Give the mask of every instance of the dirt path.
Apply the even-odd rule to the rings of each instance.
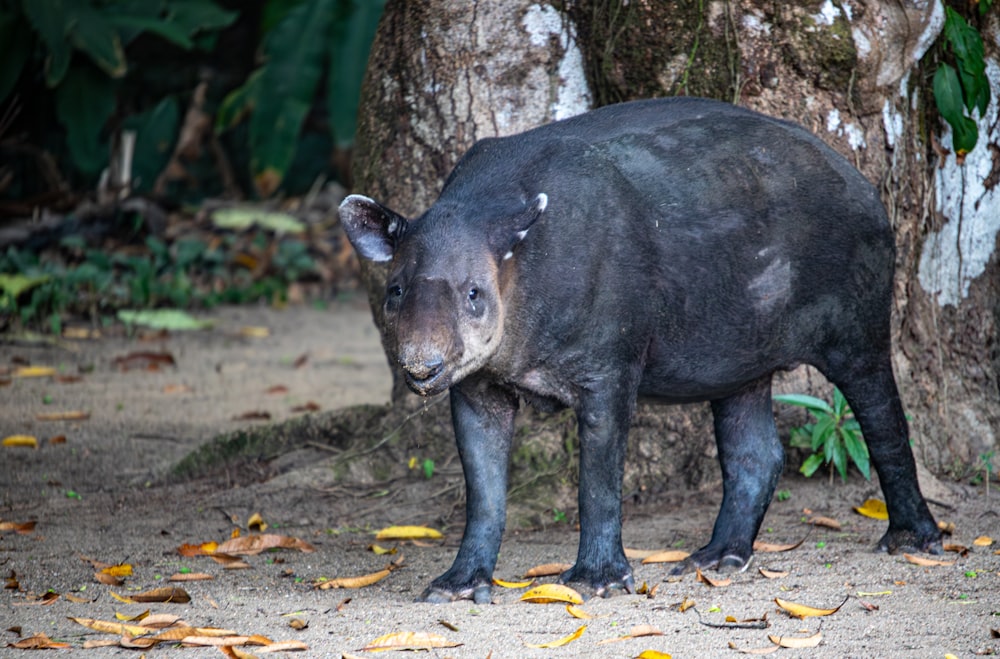
[[[379,495],[406,484],[340,482],[326,471],[325,486],[301,469],[243,488],[232,484],[255,479],[219,477],[166,486],[160,479],[168,467],[218,433],[266,422],[235,418],[250,412],[268,412],[273,422],[300,414],[292,409],[314,403],[321,409],[387,401],[390,380],[367,310],[358,302],[333,305],[329,310],[242,308],[215,311],[216,328],[147,343],[122,337],[48,344],[0,345],[0,367],[23,360],[83,376],[78,382],[58,383],[49,378],[17,379],[0,388],[0,436],[31,434],[43,441],[40,449],[0,448],[0,521],[38,521],[33,533],[0,532],[0,570],[15,576],[19,587],[4,589],[0,603],[0,657],[24,654],[6,645],[39,632],[72,644],[72,657],[140,656],[141,650],[83,649],[85,641],[112,638],[69,621],[68,616],[112,620],[116,613],[167,612],[181,614],[188,623],[306,643],[305,656],[332,657],[355,653],[379,636],[399,631],[432,632],[462,646],[431,651],[436,657],[633,657],[650,648],[680,657],[737,655],[730,643],[742,649],[770,646],[768,635],[823,637],[816,649],[778,649],[777,657],[960,656],[1000,651],[1000,639],[990,636],[1000,623],[1000,546],[971,546],[978,535],[1000,539],[1000,491],[987,501],[982,491],[954,485],[934,487],[934,495],[952,508],[932,507],[937,518],[956,524],[952,542],[971,547],[967,556],[945,555],[952,566],[921,567],[870,551],[885,525],[851,512],[878,488],[856,480],[846,486],[788,476],[779,485],[790,497],[772,504],[761,540],[791,542],[810,534],[798,550],[759,554],[749,571],[733,576],[731,585],[713,588],[688,576],[667,580],[668,567],[633,562],[637,582],[656,587],[655,596],[623,595],[584,604],[593,620],[575,620],[562,606],[519,603],[520,591],[497,589],[492,606],[413,604],[412,599],[451,563],[462,527],[448,527],[441,546],[401,545],[406,567],[361,590],[315,590],[313,580],[380,571],[391,559],[370,552],[371,529],[394,523],[436,523],[457,497],[439,497],[406,509],[377,504]],[[679,492],[671,505],[628,505],[624,530],[627,547],[693,549],[707,541],[720,496],[717,491]],[[175,551],[180,544],[224,540],[255,511],[261,514],[273,532],[308,540],[316,552],[283,551],[248,557],[250,569],[228,570],[206,558],[183,558]],[[548,528],[507,532],[496,576],[511,580],[535,564],[574,560],[577,534],[570,523],[554,521]],[[189,604],[125,604],[113,598],[166,585],[165,578],[183,570],[210,573],[215,579],[181,584],[192,596]],[[121,588],[97,584],[92,566],[80,557],[133,564],[135,572]],[[177,364],[152,371],[135,368],[124,373],[114,359],[141,351],[169,353]],[[844,606],[831,617],[796,620],[777,610],[775,597],[821,607]],[[699,624],[696,611],[678,612],[677,603],[691,598],[705,623],[768,616],[769,629],[726,629]],[[841,521],[842,531],[812,527],[802,522],[805,508]],[[216,649],[146,649],[146,656],[221,656]],[[533,649],[525,646],[555,640],[585,625],[583,636],[559,649]],[[86,421],[38,421],[37,413],[88,410]],[[597,645],[626,634],[635,625],[651,625],[664,634]],[[50,590],[84,599],[40,605],[36,597]],[[438,474],[443,490],[457,491],[458,471],[452,466]],[[255,339],[240,333],[244,327],[268,327],[269,336]],[[788,571],[788,576],[767,580],[757,567]],[[322,453],[297,456],[322,471]],[[288,626],[293,618],[309,622],[301,631]],[[56,435],[65,435],[65,443],[48,444]]]

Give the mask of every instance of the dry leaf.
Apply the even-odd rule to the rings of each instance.
[[[780,649],[780,646],[774,645],[762,648],[742,649],[738,648],[734,642],[730,641],[728,644],[729,648],[743,654],[759,655],[770,654],[776,652]]]
[[[264,338],[269,336],[270,332],[268,327],[260,326],[245,326],[240,329],[240,334],[247,337],[256,338]]]
[[[573,567],[573,564],[561,563],[550,563],[543,564],[533,567],[526,572],[524,576],[527,578],[533,578],[549,576],[557,576]]]
[[[661,552],[664,550],[645,550],[625,547],[624,550],[625,557],[629,559],[643,559]]]
[[[583,599],[579,592],[568,586],[561,584],[543,584],[532,589],[524,593],[521,597],[521,601],[536,603],[558,603],[583,604]]]
[[[461,646],[461,643],[451,641],[444,637],[436,634],[424,632],[397,632],[382,636],[374,640],[361,650],[369,652],[391,650],[427,650],[437,648],[449,648]]]
[[[308,621],[300,618],[294,618],[289,621],[289,626],[294,629],[298,631],[308,628]]]
[[[391,548],[386,548],[376,544],[372,544],[367,547],[367,549],[377,555],[395,554],[399,550],[395,547]]]
[[[303,642],[298,640],[281,641],[273,642],[265,647],[260,648],[256,650],[257,653],[262,654],[291,651],[305,651],[309,650],[309,646]]]
[[[313,401],[307,401],[306,403],[299,405],[293,406],[290,411],[294,413],[318,412],[321,408],[319,404]]]
[[[540,644],[533,644],[525,643],[527,647],[543,649],[561,647],[579,638],[585,631],[587,627],[586,626],[582,626],[571,634],[549,642]]]
[[[316,587],[320,589],[353,588],[360,588],[368,586],[378,582],[386,577],[391,573],[392,569],[388,568],[372,573],[355,577],[343,577],[329,580],[319,583]]]
[[[794,637],[770,635],[767,637],[778,646],[786,648],[796,648],[796,649],[817,647],[820,643],[822,639],[820,631],[808,637]]]
[[[937,525],[939,530],[943,533],[947,535],[953,535],[955,531],[955,526],[954,522],[938,521]]]
[[[696,606],[696,601],[689,598],[685,598],[678,606],[678,610],[682,613],[695,606]]]
[[[728,578],[720,579],[713,579],[703,574],[699,567],[696,570],[696,580],[712,587],[724,587],[728,586],[732,583],[732,579]]]
[[[8,644],[8,647],[19,649],[68,649],[72,647],[70,643],[58,642],[54,641],[42,632],[28,638],[22,639],[14,643]]]
[[[111,595],[124,602],[134,603],[136,602],[147,603],[151,602],[172,603],[186,603],[190,602],[190,596],[184,589],[177,587],[162,587],[140,593],[134,594],[128,597],[123,597],[112,592]]]
[[[67,437],[64,435],[56,435],[51,437],[47,440],[50,445],[54,445],[65,444],[67,441]]]
[[[295,549],[307,553],[315,552],[315,548],[310,544],[297,538],[272,534],[263,534],[232,538],[217,547],[216,552],[233,555],[256,555],[266,550],[278,548],[287,549]]]
[[[831,609],[821,609],[784,600],[775,597],[775,603],[792,616],[802,619],[809,617],[818,617],[831,615],[837,612],[849,598],[845,598],[843,602],[835,608]]]
[[[860,506],[853,508],[857,513],[870,518],[880,520],[888,520],[888,514],[886,504],[882,501],[878,499],[868,499]]]
[[[232,419],[237,421],[244,420],[268,420],[271,418],[271,414],[266,411],[256,410],[252,410],[234,416]]]
[[[424,526],[391,526],[382,529],[376,533],[375,540],[402,540],[425,539],[440,539],[444,537],[438,530]]]
[[[761,541],[754,541],[752,546],[754,551],[764,553],[773,553],[789,551],[796,549],[802,545],[808,537],[808,532],[802,539],[795,543],[789,544],[784,544],[772,543]]]
[[[662,636],[663,632],[650,625],[640,625],[632,627],[627,635],[602,640],[597,642],[597,645],[601,645],[611,643],[647,636]]]
[[[984,547],[993,545],[994,540],[987,536],[978,536],[973,542],[973,546],[979,546]]]
[[[824,516],[814,516],[807,521],[814,526],[821,526],[839,531],[842,527],[838,521],[832,518]]]
[[[173,395],[184,393],[190,393],[194,391],[191,386],[184,384],[168,384],[163,387],[162,391],[164,394]]]
[[[906,553],[902,556],[909,562],[916,565],[926,567],[951,566],[956,563],[953,561],[946,561],[935,559],[929,559]]]
[[[791,573],[787,571],[775,571],[766,569],[762,567],[759,567],[758,570],[760,574],[766,578],[771,579],[781,578],[789,575]]]
[[[289,390],[287,386],[283,385],[275,385],[268,388],[265,393],[273,395],[284,394],[288,393]]]
[[[73,617],[68,617],[69,620],[95,631],[120,635],[128,635],[134,637],[155,633],[157,630],[141,625],[129,624],[118,621],[107,621],[89,618]]]
[[[207,580],[213,580],[215,576],[205,573],[175,573],[168,578],[168,581],[173,582],[185,582]]]
[[[969,548],[962,545],[951,543],[943,543],[943,551],[949,552],[956,553],[963,557],[969,553]]]
[[[2,441],[2,445],[5,447],[11,447],[38,448],[38,441],[36,437],[28,435],[12,435],[5,437]]]
[[[131,576],[133,573],[133,566],[129,564],[119,564],[105,567],[99,571],[102,573],[117,577],[122,577]]]
[[[195,545],[186,543],[178,547],[177,551],[181,556],[190,557],[205,555],[210,555],[216,552],[218,547],[218,543],[213,541]]]
[[[651,554],[642,560],[642,564],[667,563],[681,562],[690,556],[689,552],[678,550],[666,550]]]
[[[56,371],[53,367],[39,366],[23,366],[16,369],[12,374],[13,377],[18,378],[24,378],[47,377],[55,375]]]
[[[86,420],[90,418],[90,413],[82,410],[72,410],[68,411],[45,413],[39,413],[34,416],[38,421],[71,421]]]
[[[124,582],[121,578],[114,575],[102,572],[98,572],[94,574],[95,580],[100,584],[112,586],[121,586]]]
[[[155,371],[159,370],[161,366],[176,366],[176,362],[174,358],[171,354],[164,352],[159,352],[139,351],[137,352],[132,352],[124,356],[120,356],[113,359],[113,364],[123,371],[135,369],[141,369],[149,371]]]
[[[0,532],[9,531],[13,531],[20,534],[27,534],[32,532],[38,522],[32,521],[20,523],[0,521]]]
[[[648,649],[636,656],[636,659],[672,659],[672,655],[662,652],[654,650]]]
[[[502,588],[515,589],[525,588],[531,586],[535,583],[535,579],[531,579],[523,581],[509,581],[493,578],[493,584]]]

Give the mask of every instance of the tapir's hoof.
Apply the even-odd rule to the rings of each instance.
[[[415,601],[438,604],[463,600],[472,600],[477,604],[489,604],[492,600],[491,584],[479,584],[456,588],[450,588],[443,585],[437,585],[432,583]]]
[[[581,584],[591,591],[594,596],[605,598],[612,596],[616,591],[623,591],[631,594],[635,592],[635,584],[631,569],[626,563],[623,568],[615,569],[598,570],[574,567],[562,573],[559,579],[560,583],[569,584],[567,583]]]
[[[882,537],[877,546],[877,550],[894,554],[904,552],[924,552],[938,555],[943,553],[941,533],[936,526],[925,532],[903,529],[891,529]]]
[[[679,575],[696,571],[696,569],[714,569],[721,573],[736,573],[745,571],[752,561],[753,556],[750,552],[746,556],[733,552],[724,552],[706,547],[692,554],[671,571],[671,575]]]

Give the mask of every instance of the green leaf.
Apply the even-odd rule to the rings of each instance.
[[[215,129],[217,133],[233,127],[239,123],[247,113],[251,112],[257,103],[258,95],[261,91],[260,82],[264,69],[258,69],[249,76],[244,84],[226,95],[216,115]]]
[[[217,210],[212,215],[213,224],[220,228],[236,230],[245,230],[254,225],[279,233],[302,233],[305,229],[305,225],[295,217],[285,213],[266,211],[258,208],[248,207],[234,207]]]
[[[806,458],[799,470],[805,477],[810,477],[815,473],[818,468],[824,464],[824,459],[822,455],[818,453],[814,453]]]
[[[110,21],[99,12],[85,5],[76,8],[71,17],[69,37],[74,46],[85,53],[106,73],[113,78],[121,78],[127,71],[127,65],[121,41],[117,31]]]
[[[870,459],[868,450],[866,445],[860,436],[856,433],[841,428],[841,437],[845,448],[851,459],[865,478],[866,480],[870,480]]]
[[[954,68],[946,64],[941,64],[935,73],[933,81],[934,96],[939,112],[952,128],[953,133],[952,137],[953,147],[957,155],[964,155],[973,149],[978,139],[978,128],[975,121],[965,115],[963,107],[961,86],[958,75]]]
[[[229,27],[239,16],[239,11],[228,11],[207,0],[170,0],[167,6],[167,18],[170,23],[185,31],[187,35],[192,36],[199,32],[214,31]]]
[[[85,63],[79,63],[73,65],[62,84],[56,90],[56,110],[58,119],[67,130],[67,144],[75,165],[86,174],[96,174],[106,165],[108,158],[107,144],[100,136],[115,107],[116,100],[115,95],[116,87],[113,81]]]
[[[0,11],[0,44],[4,44],[3,49],[4,53],[0,60],[0,104],[4,101],[19,79],[33,47],[32,35],[30,30],[17,11]]]
[[[824,412],[830,415],[834,415],[834,410],[827,401],[811,396],[803,394],[785,394],[772,397],[776,401],[806,408],[812,411]]]
[[[140,325],[155,329],[163,329],[176,331],[205,329],[211,327],[214,321],[198,319],[183,311],[175,309],[156,309],[154,310],[119,310],[117,316],[122,322],[132,325]]]
[[[831,460],[842,479],[845,483],[847,479],[847,454],[844,446],[836,432],[832,432],[827,436],[824,448],[825,457],[829,463]]]
[[[22,11],[49,51],[45,63],[46,84],[52,89],[61,82],[69,67],[72,51],[67,39],[68,29],[71,19],[70,8],[78,6],[78,0],[22,0],[21,5]]]
[[[834,387],[833,396],[833,408],[837,419],[841,419],[850,413],[850,409],[845,398],[839,388]]]
[[[835,435],[836,418],[828,415],[821,415],[818,419],[813,429],[812,436],[812,450],[817,450],[823,445],[828,443],[829,437]]]
[[[37,286],[50,280],[50,275],[41,275],[29,276],[19,273],[17,274],[0,274],[0,291],[14,299],[15,299],[25,292]]]
[[[292,162],[301,126],[313,102],[326,59],[329,27],[337,0],[310,0],[290,11],[267,37],[264,46],[267,59],[260,82],[260,93],[250,121],[251,171],[258,194],[265,197],[273,193],[280,183]]]
[[[345,148],[353,143],[357,120],[357,111],[360,100],[361,86],[365,72],[369,53],[384,6],[384,0],[365,0],[357,3],[341,3],[352,8],[349,14],[339,16],[335,23],[330,47],[327,92],[327,104],[333,136],[338,147]]]
[[[170,159],[180,129],[180,108],[177,99],[169,95],[151,109],[141,114],[129,118],[125,125],[136,130],[136,142],[133,163],[133,177],[138,191],[151,191],[158,177]]]
[[[145,32],[155,34],[172,43],[186,50],[191,50],[194,44],[186,30],[179,26],[154,16],[147,16],[132,14],[114,14],[109,17],[109,21],[119,30],[122,42],[128,43],[136,37]]]

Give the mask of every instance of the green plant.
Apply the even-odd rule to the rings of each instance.
[[[981,118],[984,114],[991,98],[990,83],[985,71],[984,47],[980,33],[952,8],[945,6],[946,17],[943,32],[943,37],[946,50],[953,58],[957,67],[945,62],[938,66],[933,79],[933,92],[938,111],[952,129],[952,145],[960,163],[975,146],[978,140],[978,128],[975,120],[970,116],[977,109]],[[985,14],[992,4],[992,0],[978,0],[979,15]]]
[[[0,60],[0,103],[7,99],[24,73],[42,70],[46,88],[53,90],[56,115],[66,132],[66,144],[74,164],[81,172],[94,175],[107,164],[108,148],[101,135],[117,106],[118,82],[128,73],[125,46],[144,33],[154,34],[182,49],[189,50],[208,45],[198,37],[230,25],[239,14],[222,9],[210,0],[0,0],[0,43],[4,44],[4,55]],[[179,114],[174,112],[173,118],[175,127]]]
[[[985,494],[987,498],[990,496],[990,482],[994,471],[993,464],[994,451],[989,451],[980,455],[974,469],[980,472],[972,482],[977,485],[980,480],[984,482],[985,486]]]
[[[265,32],[262,48],[264,61],[242,86],[230,93],[223,103],[216,118],[216,130],[220,132],[238,125],[249,113],[250,169],[258,195],[266,198],[275,191],[291,167],[298,146],[301,128],[314,103],[321,80],[326,76],[326,112],[335,143],[342,148],[353,142],[361,82],[367,61],[367,55],[385,0],[354,2],[347,0],[270,0],[265,7],[262,28]]]
[[[774,397],[776,401],[805,408],[815,421],[792,429],[790,442],[793,447],[806,448],[812,451],[800,468],[800,472],[807,477],[812,476],[823,463],[831,466],[831,479],[834,468],[846,482],[849,460],[853,462],[866,479],[870,479],[870,461],[867,447],[864,442],[858,422],[854,419],[846,400],[838,389],[834,387],[833,404],[812,396],[800,394],[779,395]]]

